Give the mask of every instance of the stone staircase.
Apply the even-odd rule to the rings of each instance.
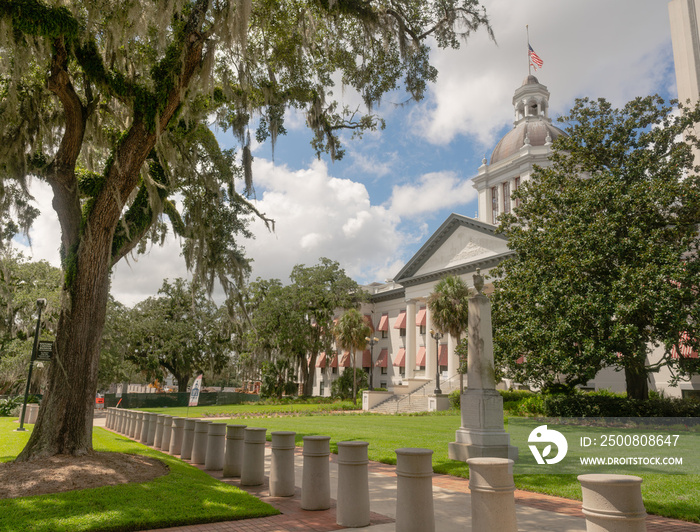
[[[393,395],[370,409],[370,412],[387,414],[424,412],[429,410],[429,403],[428,397],[434,393],[435,385],[434,379],[424,384],[409,394]],[[441,389],[444,394],[448,394],[454,390],[459,388],[459,382],[458,377],[454,377],[446,381],[441,381]]]
[[[428,395],[417,395],[411,394],[409,395],[393,395],[370,410],[371,412],[376,413],[392,414],[401,413],[412,413],[428,411]]]

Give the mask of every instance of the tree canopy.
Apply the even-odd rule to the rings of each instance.
[[[506,367],[506,376],[546,388],[561,385],[570,387],[588,382],[604,366],[625,372],[628,396],[641,399],[648,396],[647,377],[666,365],[677,380],[698,369],[692,360],[677,356],[683,344],[698,348],[700,261],[698,256],[700,212],[700,178],[691,153],[691,144],[698,145],[690,126],[700,120],[700,107],[680,111],[656,96],[634,99],[618,110],[605,100],[579,99],[563,121],[568,134],[555,140],[550,166],[536,169],[528,180],[512,195],[521,201],[514,213],[500,216],[500,229],[516,254],[498,267],[493,298],[494,344],[497,361]],[[653,347],[661,345],[664,355],[658,362],[648,359]]]
[[[358,91],[370,110],[389,91],[402,87],[410,98],[420,99],[437,72],[429,60],[428,38],[441,47],[458,47],[461,39],[482,26],[491,32],[485,15],[477,0],[397,1],[255,0],[220,1],[196,0],[115,2],[104,0],[59,2],[36,0],[0,0],[0,166],[3,234],[28,227],[36,213],[27,201],[29,175],[49,183],[60,228],[64,287],[54,355],[62,362],[51,366],[48,391],[32,435],[19,460],[60,453],[79,454],[90,451],[92,410],[112,265],[133,251],[143,249],[147,240],[161,241],[170,230],[181,236],[187,265],[208,288],[217,278],[230,293],[235,291],[248,267],[237,238],[246,233],[245,221],[255,210],[238,191],[252,192],[250,139],[254,120],[259,119],[253,135],[261,141],[284,133],[284,109],[291,107],[304,111],[314,134],[314,149],[339,158],[342,154],[337,132],[347,129],[361,131],[382,125],[375,116],[339,106],[333,95],[334,78]],[[221,149],[211,128],[233,132],[241,143],[239,166],[233,152]],[[242,177],[245,184],[236,189],[236,177]]]

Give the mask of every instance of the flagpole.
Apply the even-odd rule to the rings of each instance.
[[[526,25],[527,43],[527,52],[528,72],[528,76],[532,75],[531,74],[531,65],[529,49],[530,48],[529,37],[529,25]]]

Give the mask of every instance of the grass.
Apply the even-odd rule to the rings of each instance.
[[[233,486],[217,481],[202,471],[180,460],[100,428],[95,428],[93,434],[94,450],[138,454],[162,460],[170,469],[170,473],[146,483],[128,484],[45,495],[0,500],[0,532],[27,530],[34,532],[127,531],[250,518],[279,514],[277,510]],[[17,426],[12,418],[0,418],[0,461],[8,461],[15,457],[27,441],[29,433],[12,432]]]
[[[265,419],[253,419],[248,425],[268,428],[268,440],[272,431],[285,430],[295,431],[297,444],[302,445],[304,435],[331,435],[331,450],[337,452],[337,441],[354,440],[370,442],[368,451],[369,459],[389,464],[396,464],[395,449],[407,447],[429,448],[433,450],[433,468],[435,472],[468,478],[468,464],[448,459],[448,443],[455,440],[455,431],[460,425],[460,416],[456,412],[451,415],[391,416],[368,414],[325,416],[312,416],[295,418],[273,417]],[[637,476],[643,477],[642,492],[645,507],[649,513],[700,523],[700,475],[678,475],[651,473],[642,473]],[[581,488],[576,475],[515,475],[515,484],[520,489],[580,500]]]
[[[291,414],[301,416],[323,414],[336,411],[344,411],[361,409],[361,401],[356,405],[349,401],[338,401],[331,403],[309,404],[286,404],[270,405],[248,404],[222,405],[201,406],[188,408],[184,407],[140,408],[138,410],[170,415],[180,417],[224,417],[228,418],[247,417],[264,417],[276,415],[283,415],[287,416]]]

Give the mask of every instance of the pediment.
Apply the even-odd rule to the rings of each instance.
[[[475,263],[480,263],[501,257],[510,252],[505,237],[495,233],[495,226],[481,222],[477,220],[456,214],[452,214],[426,242],[422,248],[413,256],[395,278],[396,282],[402,283],[435,274],[458,270]]]

